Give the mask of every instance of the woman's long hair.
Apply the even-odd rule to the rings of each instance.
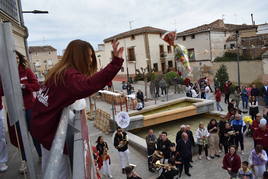
[[[21,52],[15,51],[16,55],[17,56],[19,61],[18,60],[18,64],[24,68],[28,68],[27,67],[28,64],[26,58],[25,60],[25,56],[20,53]]]
[[[80,40],[74,40],[69,43],[63,56],[62,60],[57,63],[48,73],[46,77],[45,83],[53,83],[56,85],[60,84],[64,84],[64,74],[67,68],[73,68],[85,75],[90,76],[96,72],[97,70],[97,62],[94,50],[90,43]]]

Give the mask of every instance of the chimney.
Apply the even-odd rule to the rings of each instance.
[[[251,15],[252,25],[255,25],[255,22],[253,18],[253,14],[251,12]]]

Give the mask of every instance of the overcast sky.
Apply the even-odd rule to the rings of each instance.
[[[104,39],[116,34],[130,30],[129,21],[132,21],[132,29],[147,26],[151,26],[168,30],[172,30],[176,29],[178,32],[204,24],[207,24],[218,19],[224,18],[225,23],[247,24],[251,24],[251,19],[250,14],[254,13],[254,19],[258,25],[268,21],[268,0],[24,0],[22,6],[23,10],[32,10],[37,9],[49,11],[49,14],[24,14],[25,23],[29,30],[29,36],[28,40],[30,45],[51,45],[58,49],[59,55],[69,42],[74,39],[81,39],[89,41],[94,47],[103,42]]]

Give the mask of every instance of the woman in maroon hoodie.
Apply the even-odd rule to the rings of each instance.
[[[231,178],[236,178],[238,174],[238,172],[241,166],[241,161],[240,156],[236,154],[236,147],[234,146],[230,146],[229,148],[229,152],[224,156],[223,163],[223,169],[227,170],[229,175],[230,175],[230,178],[233,179]]]
[[[85,98],[103,88],[107,83],[111,81],[121,68],[123,63],[122,55],[123,51],[123,48],[118,48],[119,43],[115,41],[112,43],[113,51],[113,59],[104,69],[96,73],[97,67],[97,63],[93,47],[87,42],[80,40],[75,40],[69,43],[63,56],[63,59],[50,70],[46,78],[44,85],[37,94],[37,99],[33,108],[33,119],[30,124],[30,130],[32,135],[41,143],[43,156],[42,161],[42,169],[44,170],[46,166],[49,153],[60,119],[63,109],[79,99]],[[65,154],[61,169],[62,172],[59,174],[59,178],[68,178],[69,172],[69,162]]]

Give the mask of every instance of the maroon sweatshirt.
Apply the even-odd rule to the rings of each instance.
[[[39,90],[40,86],[36,77],[32,71],[28,68],[24,68],[23,66],[19,65],[18,69],[20,81],[20,83],[25,85],[25,87],[26,88],[22,89],[22,92],[24,104],[25,109],[31,109],[32,106],[35,100],[34,95],[33,97],[33,92]],[[4,95],[1,82],[0,83],[0,96],[2,96]],[[0,103],[0,110],[2,106]]]
[[[63,109],[73,103],[77,100],[87,97],[101,89],[110,81],[111,81],[121,68],[124,59],[122,59],[115,57],[104,69],[96,73],[90,77],[82,74],[78,71],[72,68],[67,69],[64,73],[64,84],[60,84],[56,85],[53,83],[48,82],[43,86],[41,88],[37,94],[37,98],[34,105],[32,109],[32,119],[30,123],[30,131],[33,137],[37,139],[46,149],[50,150],[53,141],[60,119]]]
[[[228,153],[224,156],[223,163],[223,169],[228,170],[226,169],[231,168],[231,172],[237,173],[241,166],[241,161],[240,156],[235,153],[233,154],[235,155],[231,155],[230,153]]]
[[[25,89],[22,89],[22,92],[24,104],[25,109],[31,109],[33,104],[34,104],[35,99],[33,95],[33,92],[39,90],[40,86],[36,77],[32,71],[28,68],[24,68],[23,66],[19,65],[18,72],[19,70],[20,83],[25,85]]]

